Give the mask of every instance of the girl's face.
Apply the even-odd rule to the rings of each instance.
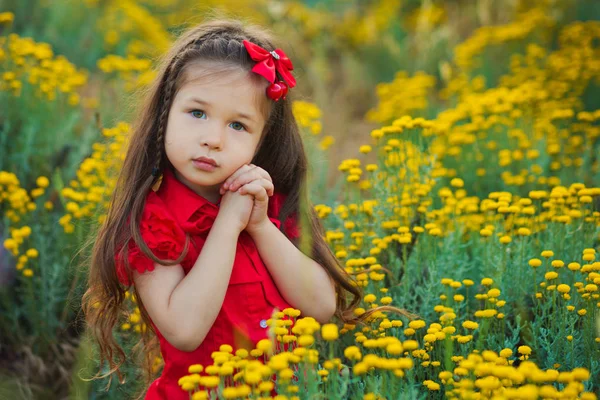
[[[220,185],[242,165],[251,163],[260,140],[265,123],[268,101],[265,92],[268,82],[254,73],[235,68],[220,72],[206,74],[207,70],[218,66],[214,64],[196,64],[188,69],[185,82],[177,93],[169,112],[165,138],[166,156],[175,169],[175,174],[180,181],[200,195],[216,204],[220,197],[219,191]],[[211,167],[200,161],[201,156],[214,160],[216,167]]]

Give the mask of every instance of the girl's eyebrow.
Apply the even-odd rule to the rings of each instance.
[[[195,97],[190,97],[187,101],[196,103],[205,106],[211,106],[211,103]],[[256,122],[256,121],[252,116],[239,111],[236,114],[236,116],[241,118],[246,119],[252,122]]]

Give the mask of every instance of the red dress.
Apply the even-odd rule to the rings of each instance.
[[[201,345],[191,352],[181,351],[170,344],[153,323],[157,334],[164,363],[162,375],[151,384],[145,399],[188,400],[188,394],[179,387],[178,380],[188,373],[188,367],[193,364],[212,365],[211,354],[223,344],[230,344],[235,351],[240,348],[253,349],[257,342],[267,337],[268,329],[266,323],[275,308],[282,310],[291,306],[281,295],[260,256],[253,240],[244,230],[239,237],[231,276],[222,307],[213,325]],[[194,192],[178,180],[171,171],[166,170],[159,191],[148,193],[140,227],[142,237],[156,256],[162,259],[177,259],[183,251],[186,233],[191,236],[187,254],[181,263],[186,275],[194,265],[220,208]],[[129,265],[140,272],[154,270],[154,262],[144,255],[132,240],[129,245]],[[282,194],[275,193],[269,200],[268,217],[279,228],[281,223],[276,218],[285,198]],[[294,217],[289,217],[285,222],[284,227],[288,238],[297,238],[299,234]],[[130,284],[122,262],[117,258],[117,271],[120,281],[126,285]]]

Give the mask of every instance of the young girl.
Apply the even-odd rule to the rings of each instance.
[[[83,301],[88,321],[98,341],[101,360],[109,362],[111,374],[118,371],[126,356],[112,335],[124,307],[125,291],[132,286],[147,330],[142,334],[147,373],[154,358],[151,338],[157,337],[164,362],[163,374],[150,385],[145,399],[188,399],[188,395],[177,384],[191,364],[211,365],[211,354],[223,344],[250,349],[268,334],[267,322],[274,310],[292,307],[324,324],[335,315],[344,322],[352,322],[352,311],[361,299],[361,293],[338,263],[323,238],[323,229],[311,206],[302,216],[300,204],[306,183],[307,162],[299,130],[293,116],[288,90],[295,86],[292,62],[264,31],[232,20],[207,22],[184,33],[164,59],[132,131],[130,143],[106,219],[93,247],[88,290]],[[309,256],[298,250],[300,233],[299,220],[309,220],[307,229],[313,242]],[[348,306],[345,291],[353,294],[353,302]]]

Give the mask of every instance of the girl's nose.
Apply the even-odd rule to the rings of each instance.
[[[224,133],[224,129],[214,126],[213,126],[208,129],[202,137],[202,145],[207,146],[211,148],[220,149],[222,146]]]

